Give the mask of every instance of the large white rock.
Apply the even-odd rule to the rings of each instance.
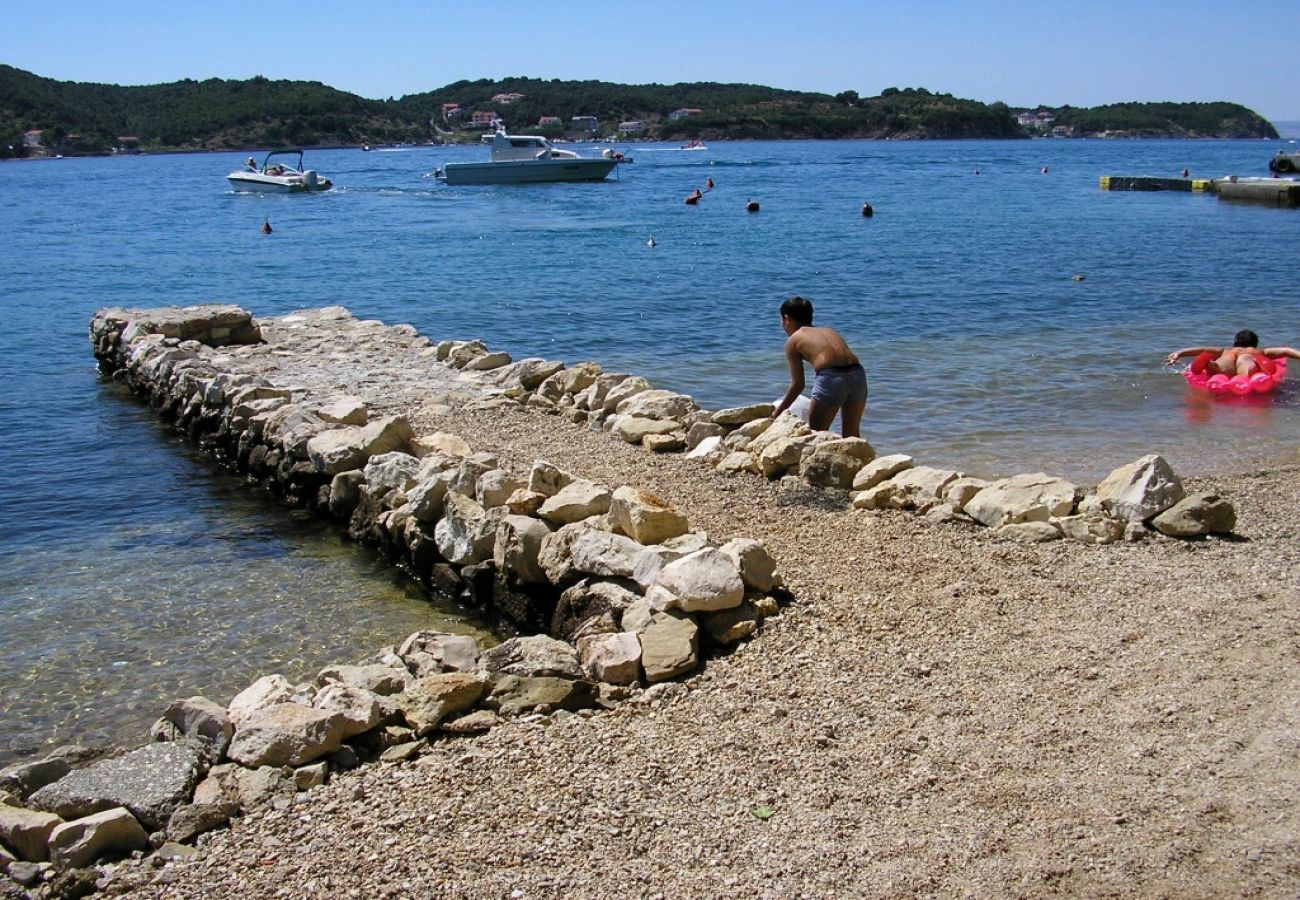
[[[525,677],[552,676],[572,678],[582,677],[576,648],[565,642],[542,634],[524,637],[511,638],[500,644],[481,653],[477,670],[482,673],[496,673]]]
[[[775,478],[799,467],[804,448],[809,442],[810,436],[779,437],[765,444],[758,450],[760,439],[767,437],[768,431],[751,442],[748,449],[750,454],[757,453],[756,460],[760,473],[769,478]]]
[[[741,426],[753,421],[764,419],[771,415],[775,407],[769,403],[762,403],[719,410],[712,414],[711,421],[716,424],[727,426]]]
[[[315,435],[306,442],[307,454],[317,471],[330,475],[362,467],[371,456],[405,449],[413,437],[410,424],[404,416],[389,416],[374,421],[364,426],[329,430]]]
[[[595,362],[585,362],[555,373],[538,386],[537,393],[548,400],[557,401],[566,394],[576,394],[586,389],[593,384],[601,373],[601,366]]]
[[[363,470],[366,481],[366,491],[373,497],[381,498],[395,490],[404,494],[417,483],[417,478],[420,468],[420,460],[408,453],[397,451],[373,456],[366,462]]]
[[[89,865],[100,857],[111,853],[121,855],[148,847],[149,839],[146,830],[127,809],[119,807],[93,814],[56,827],[50,835],[49,845],[52,862],[63,868],[81,868]]]
[[[487,371],[498,369],[511,363],[511,356],[503,351],[490,351],[467,362],[462,368],[466,371]]]
[[[457,565],[468,565],[481,562],[493,556],[497,521],[490,520],[485,511],[477,502],[459,493],[449,492],[445,500],[444,517],[435,525],[434,538],[439,551],[446,560]]]
[[[478,477],[476,487],[476,501],[486,509],[491,507],[504,505],[509,497],[517,490],[525,485],[504,469],[497,468],[489,470]]]
[[[687,612],[729,608],[739,605],[743,601],[744,585],[737,563],[732,557],[715,548],[704,548],[665,565],[654,584],[675,597],[675,607]]]
[[[317,414],[322,420],[334,424],[349,426],[357,426],[364,425],[368,421],[369,411],[367,406],[361,399],[350,396],[336,398],[318,410]]]
[[[663,420],[668,419],[681,420],[698,407],[691,396],[660,389],[650,389],[640,392],[618,403],[614,410],[621,415]]]
[[[1062,517],[1054,520],[1050,523],[1059,529],[1065,537],[1087,544],[1110,544],[1122,539],[1125,529],[1125,521],[1094,513]]]
[[[840,438],[819,442],[800,463],[800,474],[812,485],[828,487],[847,488],[853,484],[856,473],[876,457],[874,448],[866,441],[860,438]]]
[[[631,684],[640,679],[641,645],[636,634],[621,631],[621,633],[592,635],[580,638],[578,642],[578,650],[583,668],[596,680],[612,684]]]
[[[253,713],[239,723],[228,751],[229,758],[247,767],[269,766],[299,766],[339,749],[344,735],[343,717],[335,712],[310,708],[296,703],[280,703]]]
[[[411,679],[410,673],[405,669],[389,665],[370,664],[366,665],[334,665],[323,668],[317,675],[316,683],[322,687],[337,683],[353,686],[379,696],[389,696],[400,693],[408,687]]]
[[[466,441],[457,435],[447,432],[434,432],[415,439],[413,448],[416,455],[422,458],[432,455],[441,455],[449,457],[464,458],[470,455],[471,449]]]
[[[614,490],[609,511],[610,519],[617,529],[641,544],[656,544],[686,533],[689,529],[688,519],[665,501],[648,491],[626,485]]]
[[[967,503],[981,490],[989,486],[989,482],[982,479],[966,476],[955,479],[947,484],[942,490],[941,499],[951,506],[954,512],[961,512]]]
[[[904,454],[893,454],[877,458],[867,463],[855,474],[852,486],[854,490],[861,491],[866,490],[894,477],[904,470],[912,468],[914,464],[913,458]]]
[[[627,376],[609,388],[599,405],[599,409],[608,412],[614,411],[623,401],[640,393],[651,389],[651,383],[641,376]],[[604,376],[597,380],[598,385]],[[593,405],[592,409],[598,408]]]
[[[363,688],[343,683],[333,683],[327,685],[319,691],[313,699],[312,706],[317,709],[341,715],[344,740],[370,730],[378,724],[382,716],[381,706],[378,696]]]
[[[18,858],[30,862],[40,862],[48,859],[48,841],[52,831],[62,823],[60,817],[52,813],[27,809],[22,807],[0,804],[0,840],[17,854]]]
[[[718,548],[720,552],[731,558],[736,565],[744,584],[752,589],[765,593],[780,585],[781,579],[776,573],[776,564],[763,543],[757,540],[746,538],[736,538]]]
[[[717,463],[716,470],[725,474],[745,473],[760,474],[759,466],[755,459],[750,453],[742,451],[735,451],[727,454]]]
[[[601,515],[609,511],[613,493],[605,486],[583,479],[576,479],[545,500],[538,512],[540,517],[559,524],[575,523],[594,515]]]
[[[417,737],[422,737],[433,731],[445,718],[473,707],[487,692],[489,686],[487,680],[476,675],[463,672],[452,672],[424,676],[409,690],[397,699],[409,726],[414,730]]]
[[[1167,462],[1158,454],[1149,454],[1110,473],[1097,488],[1096,496],[1101,505],[1112,517],[1128,521],[1145,521],[1173,506],[1187,496],[1182,483]]]
[[[231,722],[237,728],[242,721],[257,712],[275,704],[290,702],[294,695],[294,688],[281,674],[271,674],[259,678],[233,698],[226,708]]]
[[[512,571],[523,583],[544,584],[548,580],[539,559],[543,541],[552,532],[542,521],[528,516],[505,515],[498,525],[493,558],[498,571]]]
[[[646,437],[654,435],[669,435],[682,430],[683,426],[680,421],[642,417],[626,414],[619,414],[612,419],[611,432],[629,444],[641,444]]]
[[[1212,533],[1231,533],[1235,527],[1236,521],[1235,507],[1227,500],[1211,493],[1199,493],[1186,496],[1172,507],[1156,516],[1150,524],[1160,533],[1173,537],[1194,537]]]
[[[722,436],[718,435],[703,437],[685,456],[689,459],[699,459],[706,458],[715,453],[718,452],[723,440]]]
[[[469,672],[476,668],[480,650],[478,643],[472,636],[429,631],[420,631],[408,636],[398,648],[397,653],[410,671],[418,677],[449,671]]]
[[[407,492],[407,502],[412,516],[420,522],[432,522],[442,517],[447,493],[449,488],[449,479],[439,474],[420,482]]]
[[[589,529],[580,534],[572,544],[570,554],[573,566],[579,572],[603,576],[632,577],[638,555],[645,549],[643,545],[628,537],[611,532]]]
[[[699,626],[689,617],[683,617],[664,612],[654,614],[650,621],[637,635],[641,648],[641,662],[648,682],[653,683],[664,681],[694,669],[698,663],[699,637]]]
[[[970,499],[964,509],[965,513],[982,524],[992,527],[1029,522],[1042,522],[1071,515],[1079,496],[1078,488],[1070,482],[1040,473],[1016,475],[993,483]]]
[[[812,431],[802,420],[786,412],[779,416],[759,434],[754,437],[748,449],[754,454],[761,454],[764,449],[772,443],[779,440],[811,435]]]

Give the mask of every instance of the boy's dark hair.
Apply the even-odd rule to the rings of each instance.
[[[1234,347],[1243,347],[1252,348],[1258,346],[1259,339],[1256,333],[1248,329],[1243,329],[1236,334],[1234,338]]]
[[[811,325],[813,321],[813,306],[810,301],[799,296],[795,296],[783,302],[780,308],[781,315],[787,317],[798,324],[805,326]]]

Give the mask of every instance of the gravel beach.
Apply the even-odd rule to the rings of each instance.
[[[413,416],[416,431],[454,431],[519,472],[543,458],[585,478],[652,489],[718,542],[741,534],[767,542],[796,600],[750,641],[681,683],[611,711],[509,722],[480,737],[438,738],[419,760],[343,773],[287,808],[258,811],[198,840],[199,854],[158,867],[127,863],[112,877],[109,892],[168,898],[999,896],[1294,896],[1300,880],[1300,641],[1300,466],[1286,462],[1263,472],[1191,481],[1188,489],[1216,490],[1236,503],[1239,524],[1233,538],[1183,541],[1160,538],[1097,547],[1066,541],[1030,545],[1008,542],[972,525],[930,525],[910,513],[853,511],[832,491],[786,491],[753,475],[726,476],[679,456],[658,456],[536,410],[454,411],[433,404]]]

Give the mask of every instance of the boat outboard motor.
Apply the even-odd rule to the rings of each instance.
[[[310,188],[315,188],[318,184],[318,176],[316,170],[307,170],[302,173],[303,183]]]

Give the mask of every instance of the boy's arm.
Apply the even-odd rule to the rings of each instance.
[[[1165,359],[1166,364],[1172,364],[1182,357],[1191,356],[1195,356],[1205,352],[1209,352],[1218,355],[1223,352],[1222,348],[1210,347],[1188,347],[1170,354]]]
[[[803,359],[798,355],[793,336],[787,340],[785,347],[785,353],[790,370],[791,384],[783,398],[769,417],[774,419],[787,409],[799,396],[802,392],[805,384],[804,380]]]
[[[1287,357],[1300,359],[1300,350],[1289,347],[1276,347],[1272,348],[1266,348],[1262,351],[1264,355],[1271,358],[1282,357]]]

